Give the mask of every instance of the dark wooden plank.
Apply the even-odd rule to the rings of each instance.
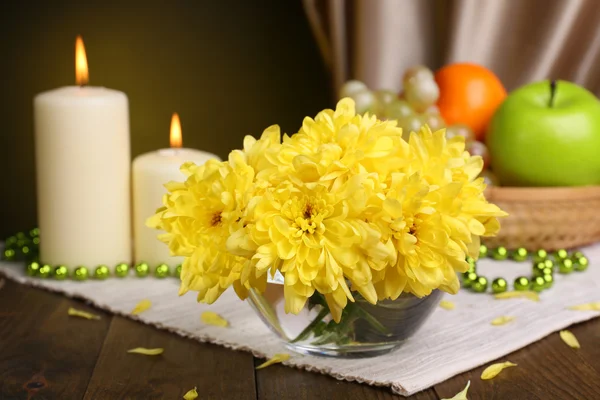
[[[12,399],[79,399],[83,397],[104,341],[112,316],[87,306],[81,302],[38,289],[28,287],[6,280],[4,285],[0,290],[0,398],[5,400]],[[67,311],[70,306],[100,315],[102,320],[89,320],[68,316]]]
[[[256,394],[253,361],[253,357],[248,353],[233,351],[216,345],[201,343],[124,318],[115,315],[84,399],[180,399],[189,390],[196,386],[201,399],[256,399]],[[148,356],[136,354],[128,354],[127,350],[138,347],[153,348],[164,348],[164,354],[157,356]]]
[[[578,339],[582,348],[577,353],[598,373],[600,374],[600,318],[596,318],[596,319],[582,323],[576,325],[568,328]]]
[[[258,400],[280,400],[295,399],[362,400],[376,399],[383,400],[399,399],[418,400],[437,400],[438,397],[433,389],[427,390],[408,397],[394,395],[389,388],[371,386],[354,382],[341,381],[329,376],[291,368],[281,365],[274,365],[256,371],[256,377],[258,396]],[[265,360],[256,360],[257,366]]]
[[[440,397],[450,397],[463,388],[468,380],[472,380],[468,398],[487,399],[567,400],[572,399],[600,399],[600,361],[598,345],[598,331],[600,331],[600,321],[596,320],[571,328],[581,342],[583,348],[578,350],[568,347],[560,338],[558,333],[554,333],[544,339],[494,362],[510,361],[518,364],[517,367],[508,368],[492,380],[482,381],[480,377],[482,372],[490,363],[474,370],[460,375],[434,387]]]

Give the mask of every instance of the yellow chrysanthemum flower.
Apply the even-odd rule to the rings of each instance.
[[[346,98],[339,102],[336,110],[324,110],[317,115],[314,120],[308,117],[304,119],[302,127],[298,133],[290,137],[285,137],[281,147],[272,148],[265,154],[271,163],[279,167],[279,179],[298,179],[303,182],[336,185],[341,185],[353,174],[376,172],[382,180],[392,171],[402,167],[407,162],[408,150],[407,144],[402,138],[402,129],[397,127],[397,120],[382,121],[373,116],[356,114],[353,100]]]
[[[282,138],[278,126],[267,127],[260,139],[245,137],[243,150],[232,152],[227,162],[211,161],[202,166],[186,164],[181,169],[187,177],[184,183],[168,182],[163,206],[148,223],[166,231],[160,238],[169,244],[172,254],[187,256],[182,271],[181,292],[196,290],[200,301],[213,302],[231,285],[243,299],[249,289],[265,290],[268,276],[279,272],[284,278],[285,309],[296,314],[316,292],[323,295],[335,320],[339,321],[343,308],[359,294],[371,303],[386,299],[395,299],[404,292],[424,297],[437,288],[454,294],[459,288],[457,273],[467,270],[466,255],[477,257],[480,236],[494,235],[500,227],[497,218],[507,214],[484,199],[484,180],[477,178],[483,166],[482,159],[466,153],[462,137],[446,140],[444,131],[431,132],[427,127],[411,133],[408,141],[402,140],[402,132],[393,121],[379,121],[373,116],[356,114],[352,99],[342,99],[335,110],[324,110],[313,119],[306,117],[299,132]]]
[[[201,166],[190,163],[184,164],[181,169],[188,179],[182,183],[170,183],[166,185],[170,193],[165,196],[163,209],[148,221],[149,225],[167,231],[158,238],[169,244],[172,255],[180,255],[188,257],[182,265],[180,295],[191,289],[199,292],[199,300],[212,303],[229,287],[238,281],[243,265],[247,263],[246,259],[229,253],[226,246],[227,238],[240,226],[250,189],[254,181],[254,170],[246,162],[246,157],[242,152],[233,151],[226,162],[211,160]],[[240,297],[246,297],[244,287],[236,283],[236,288]]]

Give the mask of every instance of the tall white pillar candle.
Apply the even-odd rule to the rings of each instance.
[[[124,93],[100,87],[74,86],[61,88],[43,93],[35,97],[34,104],[38,218],[40,233],[40,261],[52,265],[64,265],[72,270],[79,265],[94,268],[99,265],[113,266],[122,262],[131,263],[130,172],[130,152],[128,100]],[[79,69],[87,66],[82,43],[78,37],[76,58],[78,84],[85,84],[87,80],[87,69],[84,73]]]
[[[163,262],[172,267],[183,262],[183,258],[171,256],[167,245],[159,241],[157,237],[161,232],[146,226],[146,220],[156,212],[162,205],[162,200],[166,191],[164,184],[170,181],[183,181],[185,177],[180,170],[180,166],[184,163],[190,161],[200,165],[211,159],[219,159],[219,157],[211,153],[193,149],[180,148],[181,144],[181,128],[178,115],[174,113],[171,125],[171,148],[163,149],[157,151],[146,153],[135,158],[133,165],[133,195],[134,229],[134,258],[136,263],[147,262],[152,269]]]

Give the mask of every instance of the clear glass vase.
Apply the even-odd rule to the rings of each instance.
[[[417,331],[438,304],[442,296],[442,292],[435,290],[431,295],[421,298],[408,294],[403,294],[396,300],[386,300],[373,305],[355,294],[355,302],[349,302],[343,313],[339,323],[333,321],[322,295],[316,293],[309,300],[303,310],[298,315],[285,313],[284,308],[285,303],[283,284],[279,282],[269,282],[265,293],[250,290],[249,301],[253,308],[272,331],[282,339],[291,350],[306,354],[343,357],[369,357],[389,352],[399,346]]]

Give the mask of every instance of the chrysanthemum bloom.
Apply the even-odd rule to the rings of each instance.
[[[438,288],[455,294],[459,285],[456,273],[467,269],[466,255],[477,256],[480,236],[494,235],[499,227],[497,218],[506,214],[485,200],[483,180],[478,178],[483,161],[466,153],[461,137],[446,141],[444,131],[432,133],[427,127],[412,135],[407,143],[394,121],[379,121],[373,116],[356,115],[352,99],[342,99],[335,110],[324,110],[314,119],[306,118],[299,132],[280,141],[279,127],[269,127],[258,140],[248,137],[244,140],[244,151],[233,151],[227,162],[210,162],[203,166],[183,165],[188,179],[182,183],[169,183],[163,207],[153,219],[153,225],[167,231],[161,238],[168,243],[173,254],[187,256],[182,273],[182,291],[199,291],[199,300],[212,302],[231,284],[241,298],[245,297],[247,289],[264,290],[268,274],[279,272],[284,276],[285,311],[298,313],[315,291],[323,295],[335,320],[339,320],[343,309],[358,293],[369,302],[397,298],[403,291],[424,297]]]
[[[229,161],[223,162],[212,160],[201,166],[190,163],[183,164],[181,170],[188,177],[184,183],[170,183],[166,185],[168,192],[164,200],[165,206],[158,210],[157,214],[148,221],[149,225],[167,232],[158,237],[168,244],[172,254],[188,257],[182,265],[180,295],[190,290],[198,291],[198,299],[212,304],[229,286],[234,285],[239,296],[246,297],[246,290],[239,282],[240,273],[247,260],[228,253],[226,246],[227,238],[242,224],[241,220],[250,189],[254,181],[254,170],[246,164],[245,155],[238,151],[230,153]]]
[[[408,160],[408,145],[402,138],[402,129],[397,126],[397,120],[382,121],[373,116],[356,114],[353,100],[345,98],[338,103],[336,110],[324,110],[313,119],[306,117],[298,134],[285,138],[281,147],[270,149],[265,155],[271,162],[279,167],[279,179],[297,179],[303,182],[336,185],[341,185],[351,176],[361,173],[377,172],[379,179],[385,179],[389,173],[403,167]]]

